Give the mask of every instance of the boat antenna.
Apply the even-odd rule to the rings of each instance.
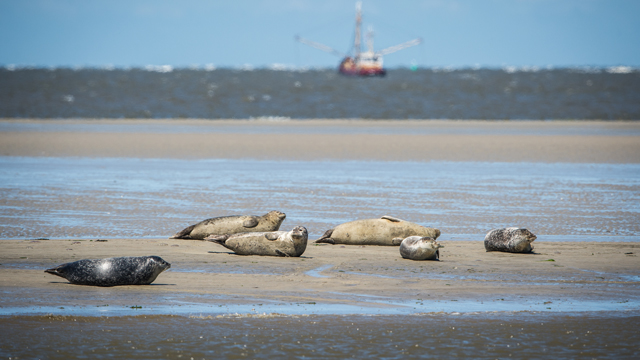
[[[361,14],[362,6],[362,2],[357,0],[356,5],[356,22],[354,42],[355,54],[355,61],[359,60],[361,51],[361,29],[360,31],[362,18]]]

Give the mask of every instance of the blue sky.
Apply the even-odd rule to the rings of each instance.
[[[35,66],[106,66],[125,67],[168,64],[177,67],[211,64],[220,67],[287,65],[332,67],[337,65],[339,58],[293,41],[295,34],[347,51],[351,42],[354,24],[355,0],[241,0],[233,1],[175,0],[0,0],[0,65]],[[375,48],[380,49],[418,37],[425,41],[422,45],[385,56],[385,66],[408,66],[413,62],[426,67],[579,66],[611,66],[622,65],[640,67],[640,0],[407,0],[403,1],[363,0],[363,27],[373,26],[375,33]]]

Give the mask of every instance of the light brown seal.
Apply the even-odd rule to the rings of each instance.
[[[405,238],[410,236],[431,237],[435,239],[440,235],[440,230],[426,227],[410,222],[401,220],[390,216],[384,216],[379,219],[366,219],[349,222],[339,225],[332,229],[326,231],[323,236],[315,241],[317,243],[342,244],[353,245],[367,245],[398,246]]]
[[[532,252],[532,248],[531,243],[537,238],[535,235],[525,228],[510,227],[508,228],[503,228],[491,230],[485,237],[484,242],[485,248],[487,252],[492,251],[498,251],[516,253],[528,253]]]
[[[439,248],[444,247],[433,238],[431,237],[410,236],[401,241],[400,248],[400,253],[403,258],[414,260],[439,260]]]
[[[235,215],[219,217],[207,219],[186,228],[172,236],[171,239],[189,239],[202,240],[208,236],[215,235],[222,235],[249,232],[256,232],[277,231],[286,217],[284,213],[274,210],[262,216],[240,215]]]
[[[242,233],[227,235],[210,236],[204,239],[205,240],[217,243],[231,250],[240,255],[255,255],[270,256],[293,257],[298,257],[302,255],[306,249],[308,237],[308,233],[306,228],[302,226],[297,226],[288,232],[282,231]]]

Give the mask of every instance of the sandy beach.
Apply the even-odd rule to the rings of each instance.
[[[640,163],[640,122],[560,121],[456,121],[434,120],[424,121],[310,120],[297,121],[199,120],[3,120],[0,124],[5,130],[0,133],[0,154],[4,156],[45,156],[171,158],[197,158],[311,160],[333,159],[338,160],[429,161],[564,162],[593,163]]]
[[[149,239],[121,239],[104,241],[70,240],[3,240],[2,245],[0,286],[3,290],[2,309],[27,307],[37,310],[40,306],[53,311],[59,307],[85,315],[98,312],[97,306],[107,306],[115,314],[129,311],[131,306],[155,309],[152,313],[179,311],[178,305],[185,306],[192,313],[219,312],[218,305],[231,306],[227,312],[235,313],[234,306],[249,305],[258,312],[257,303],[265,310],[271,305],[286,303],[315,303],[306,309],[311,313],[324,313],[334,305],[362,307],[361,312],[382,312],[398,308],[408,312],[426,312],[448,310],[426,301],[461,302],[460,308],[491,311],[508,310],[585,310],[583,303],[600,303],[603,311],[621,301],[638,301],[638,256],[640,243],[535,243],[535,254],[517,254],[486,252],[481,241],[444,241],[440,261],[412,261],[401,258],[397,247],[322,245],[310,244],[301,258],[285,258],[236,255],[223,247],[209,242],[190,240]],[[72,285],[63,279],[44,273],[44,269],[78,259],[152,255],[160,256],[172,264],[171,269],[160,275],[152,285],[105,288]]]
[[[534,302],[579,299],[623,300],[638,297],[638,243],[536,242],[536,255],[520,255],[484,252],[480,237],[445,241],[441,262],[415,262],[401,259],[396,248],[310,245],[301,259],[233,256],[222,247],[207,242],[141,238],[119,239],[106,230],[94,239],[84,237],[53,240],[2,240],[0,287],[6,290],[2,300],[3,307],[26,306],[45,306],[70,305],[67,297],[70,292],[78,295],[73,305],[90,306],[103,301],[99,294],[106,292],[114,296],[108,303],[124,306],[134,303],[142,306],[159,305],[168,293],[185,300],[197,295],[202,303],[224,303],[231,298],[236,302],[280,301],[354,304],[365,303],[368,295],[405,302],[416,299],[492,301],[496,298],[529,299]],[[371,160],[541,162],[640,163],[640,122],[573,122],[381,121],[319,120],[315,121],[97,120],[3,120],[0,135],[0,154],[13,157],[43,157],[241,158],[299,160],[335,159],[344,160]],[[70,285],[42,272],[45,268],[78,259],[152,254],[162,256],[174,266],[160,277],[153,287],[129,287],[122,291]],[[91,205],[71,195],[52,201],[46,208],[73,203]],[[327,223],[314,227],[312,222],[310,238],[320,235]],[[109,242],[92,241],[105,237]],[[14,294],[30,294],[28,299]],[[297,222],[295,213],[288,216]],[[207,298],[207,294],[222,297]]]
[[[5,239],[0,240],[0,321],[20,329],[16,334],[34,337],[38,329],[67,321],[93,323],[85,317],[125,317],[114,322],[113,329],[125,329],[128,316],[151,316],[149,328],[170,321],[161,316],[174,315],[204,320],[191,329],[207,326],[206,319],[281,316],[328,316],[421,316],[425,314],[496,314],[511,325],[525,328],[526,318],[504,318],[505,314],[536,314],[538,321],[549,314],[603,314],[603,327],[613,325],[620,313],[633,319],[640,309],[640,271],[636,197],[640,196],[635,174],[640,158],[640,122],[558,121],[365,121],[343,120],[278,121],[220,120],[0,120],[0,153],[5,168],[3,173],[1,229]],[[283,231],[300,224],[309,228],[310,238],[306,252],[299,258],[239,256],[218,245],[201,241],[167,239],[172,233],[196,220],[238,212],[259,214],[275,208],[288,212]],[[312,242],[327,228],[357,218],[377,217],[389,213],[407,220],[443,228],[441,261],[402,260],[397,247],[317,245]],[[157,254],[173,265],[151,285],[104,288],[73,285],[43,270],[79,259]],[[531,254],[485,252],[482,237],[494,224],[525,225],[540,235]],[[586,332],[595,322],[580,316],[556,322],[552,329],[564,332],[569,323]],[[398,318],[388,317],[368,325],[369,331],[379,326],[403,330]],[[460,326],[485,327],[484,318],[462,322]],[[343,320],[330,318],[327,333]],[[266,320],[246,320],[259,330]],[[498,324],[486,325],[503,336]],[[17,348],[9,354],[30,354]],[[76,328],[64,326],[61,335]],[[357,317],[356,323],[375,321]],[[180,320],[173,328],[194,320]],[[278,325],[288,329],[292,325],[285,321]],[[237,323],[229,323],[230,328],[240,331]],[[630,320],[621,327],[631,330]]]

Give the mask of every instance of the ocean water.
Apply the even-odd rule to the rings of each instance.
[[[238,214],[261,215],[271,210],[283,211],[288,215],[281,229],[288,230],[297,225],[307,226],[310,238],[315,239],[327,230],[347,221],[388,215],[441,229],[443,240],[481,240],[490,229],[509,226],[526,227],[539,237],[539,241],[640,241],[640,164],[518,163],[479,162],[341,161],[213,160],[140,159],[132,158],[86,158],[0,157],[0,239],[65,238],[148,238],[167,237],[189,225],[211,217]]]
[[[626,67],[541,69],[535,68],[473,69],[390,69],[385,78],[352,78],[340,76],[334,69],[305,70],[175,69],[166,66],[128,69],[52,69],[0,67],[0,117],[15,118],[203,118],[214,119],[263,117],[282,118],[458,119],[640,119],[640,70]]]

